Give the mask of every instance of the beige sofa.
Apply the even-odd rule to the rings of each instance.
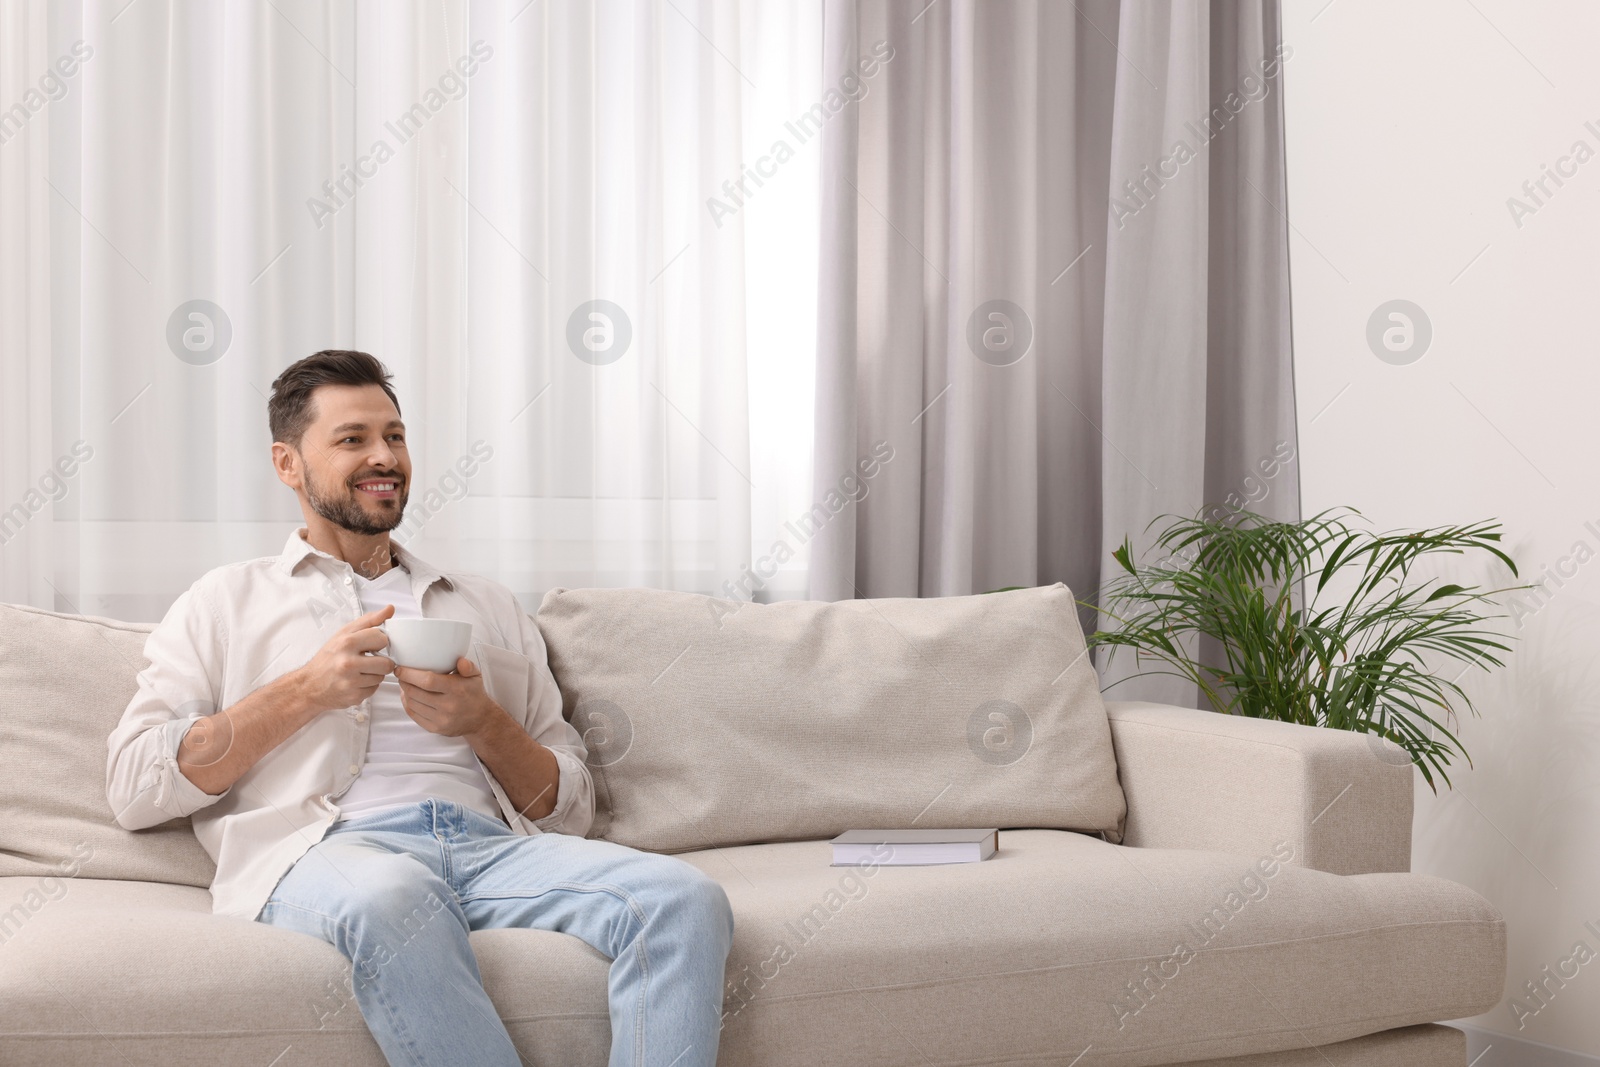
[[[1358,736],[1149,704],[1100,702],[1079,696],[1080,710],[1109,728],[1123,813],[1116,830],[1098,835],[1049,827],[1003,829],[994,860],[944,867],[831,868],[825,839],[724,843],[674,851],[724,885],[737,919],[719,1061],[725,1067],[856,1064],[1202,1065],[1238,1067],[1464,1067],[1463,1034],[1435,1021],[1472,1016],[1498,1003],[1504,974],[1505,925],[1486,900],[1453,883],[1409,873],[1412,768]],[[349,965],[329,944],[258,924],[212,917],[206,887],[212,867],[184,822],[134,834],[117,828],[103,797],[105,739],[132,693],[148,626],[0,604],[0,886],[0,1063],[15,1065],[382,1065],[348,992]],[[576,1067],[607,1062],[607,959],[570,935],[501,929],[472,934],[486,986],[528,1064]],[[968,681],[938,640],[881,601],[885,640],[927,650],[949,690]],[[967,791],[977,820],[999,812],[976,779],[918,825],[957,825]],[[597,786],[625,828],[628,759],[596,762]],[[717,796],[717,759],[684,763],[682,798]],[[540,611],[564,694],[580,653]],[[1051,715],[1036,709],[1030,726],[1039,758],[1052,753]],[[635,711],[630,745],[650,745],[654,718]],[[703,693],[686,647],[671,669]],[[696,645],[738,629],[719,617]],[[627,654],[649,662],[648,641],[627,640]],[[915,773],[883,775],[886,795]],[[650,681],[652,695],[672,685],[671,674]],[[719,751],[742,744],[735,724]],[[681,622],[662,648],[683,644]]]

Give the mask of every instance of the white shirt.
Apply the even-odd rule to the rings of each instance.
[[[371,732],[361,773],[339,799],[340,822],[412,803],[431,797],[457,803],[496,820],[503,820],[485,770],[470,744],[462,738],[435,734],[422,727],[405,711],[398,679],[391,672],[368,699]],[[387,604],[394,605],[393,620],[422,618],[403,567],[394,566],[371,581],[355,574],[355,588],[361,600],[363,613],[379,610]]]
[[[108,740],[107,794],[116,819],[127,830],[153,826],[177,817],[191,816],[194,832],[218,866],[211,888],[214,914],[253,919],[284,873],[320,839],[341,813],[337,801],[361,774],[370,742],[371,701],[321,714],[261,759],[223,794],[210,796],[183,775],[175,758],[182,737],[196,719],[230,707],[250,693],[308,662],[339,627],[365,614],[352,566],[306,543],[303,527],[289,535],[283,553],[211,569],[178,597],[144,645],[149,664],[138,676],[138,690]],[[402,546],[393,546],[423,616],[471,622],[474,634],[468,657],[483,671],[485,689],[534,739],[552,751],[560,767],[555,809],[536,823],[519,813],[492,774],[484,773],[505,821],[515,833],[559,832],[583,837],[594,822],[594,790],[582,738],[563,716],[563,700],[549,668],[544,641],[536,625],[509,590],[490,579],[465,573],[442,574]]]

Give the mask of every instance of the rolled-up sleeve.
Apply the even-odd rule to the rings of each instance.
[[[530,736],[554,753],[560,769],[556,805],[549,815],[531,823],[541,831],[585,836],[593,825],[595,808],[593,780],[586,764],[587,752],[582,736],[563,716],[563,699],[548,663],[546,646],[535,621],[519,608],[517,631],[521,644],[520,650],[532,666],[532,683],[529,688],[529,705],[525,720]]]
[[[194,722],[218,710],[224,638],[216,617],[198,586],[193,586],[178,597],[158,627],[147,638],[144,652],[150,663],[138,676],[138,690],[109,738],[106,786],[109,804],[119,824],[128,829],[141,829],[186,816],[221,799],[226,793],[210,796],[193,783],[178,769],[177,752],[185,734]]]

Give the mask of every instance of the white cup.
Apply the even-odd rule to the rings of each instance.
[[[400,666],[422,669],[438,673],[455,672],[458,658],[466,655],[471,643],[472,623],[442,619],[391,619],[379,626],[388,636],[388,645],[382,652]]]

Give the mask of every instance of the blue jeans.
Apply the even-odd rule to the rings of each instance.
[[[369,1029],[391,1065],[522,1065],[522,1060],[484,989],[467,933],[487,928],[536,928],[573,934],[613,961],[609,971],[610,1067],[690,1067],[715,1064],[720,1030],[724,969],[734,930],[731,909],[720,885],[683,860],[565,834],[517,835],[504,824],[451,802],[431,799],[337,824],[284,875],[256,920],[328,941],[352,961],[354,996]]]

